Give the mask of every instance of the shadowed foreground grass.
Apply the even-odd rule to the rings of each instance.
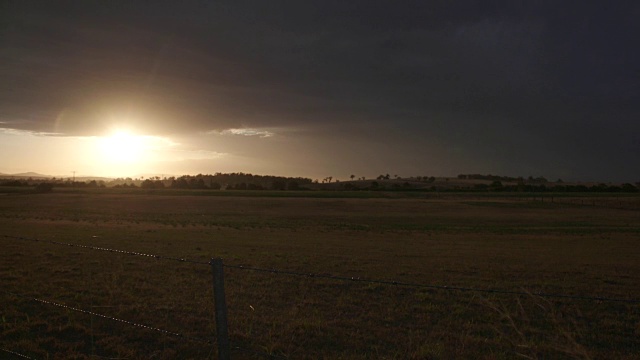
[[[640,299],[640,218],[637,211],[559,204],[543,204],[511,198],[485,199],[459,195],[429,199],[340,199],[182,196],[71,193],[55,194],[11,194],[0,197],[0,234],[22,236],[208,261],[212,257],[224,257],[224,263],[301,272],[439,285],[631,299]],[[512,295],[430,289],[293,276],[226,268],[225,274],[232,346],[297,359],[424,359],[601,358],[640,359],[640,305],[617,302],[543,298],[533,295]],[[208,266],[0,237],[0,278],[3,291],[24,294],[202,339],[212,339],[215,331],[210,270]],[[0,346],[39,359],[192,359],[215,358],[214,345],[167,335],[2,293]],[[236,359],[261,358],[247,352],[233,351]]]

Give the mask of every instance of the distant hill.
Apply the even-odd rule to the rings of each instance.
[[[29,179],[27,178],[36,179],[52,179],[54,178],[62,180],[63,179],[72,179],[72,176],[55,176],[37,173],[35,172],[27,172],[23,173],[18,173],[12,174],[0,173],[0,178],[23,179]],[[76,176],[74,180],[78,182],[99,181],[110,181],[114,179],[112,178],[106,177],[92,176]]]
[[[8,174],[0,173],[0,176],[4,177],[19,178],[52,178],[52,176],[33,172],[26,172],[24,173]]]

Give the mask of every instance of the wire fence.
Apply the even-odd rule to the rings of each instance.
[[[147,325],[124,319],[74,307],[54,301],[17,293],[5,290],[0,290],[0,293],[19,298],[31,301],[44,305],[48,305],[109,320],[115,322],[152,331],[184,340],[212,345],[218,345],[216,341],[187,335],[153,326]],[[161,260],[167,260],[177,262],[211,266],[213,261],[208,262],[153,254],[79,244],[19,236],[1,235],[0,236],[9,239],[31,242],[42,243],[87,249],[91,250],[150,258]],[[257,350],[235,345],[231,345],[231,349],[237,351],[272,359],[286,359],[284,357]],[[21,358],[32,359],[31,357],[8,349],[0,348],[0,351],[14,355]]]
[[[52,301],[29,296],[28,295],[20,294],[4,290],[0,290],[2,292],[8,295],[25,299],[47,305],[55,306],[61,308],[102,318],[149,330],[155,331],[163,334],[180,338],[187,340],[210,344],[215,343],[211,340],[208,340],[201,338],[189,336],[172,331],[167,330],[148,325],[146,325],[102,314],[87,310],[77,308],[56,302]]]
[[[393,280],[371,279],[364,278],[313,273],[254,267],[242,265],[224,264],[224,268],[231,268],[259,272],[311,278],[320,278],[340,281],[359,282],[374,284],[378,284],[442,290],[449,291],[460,291],[517,295],[523,295],[528,296],[533,295],[545,298],[562,298],[578,300],[620,302],[627,303],[640,304],[640,299],[628,299],[604,297],[553,293],[506,290],[501,289],[479,288],[464,287],[433,284],[413,283]],[[211,266],[210,262],[152,254],[85,245],[33,238],[5,235],[1,237],[34,242],[40,242],[88,249],[107,252],[125,254],[172,261],[183,262]]]
[[[4,290],[0,290],[4,294],[36,302],[41,304],[53,306],[76,312],[98,317],[109,320],[144,329],[149,330],[170,336],[194,342],[203,343],[210,345],[216,345],[216,341],[197,337],[190,336],[172,331],[123,319],[77,308],[56,302],[16,293]],[[233,346],[232,349],[238,351],[275,359],[285,359],[282,357],[255,350],[237,346]],[[0,348],[1,351],[26,359],[34,359],[26,355],[17,352],[2,348]]]
[[[165,256],[154,254],[150,254],[132,251],[121,250],[87,245],[68,243],[50,240],[41,239],[26,237],[17,236],[1,235],[2,237],[11,239],[51,244],[88,249],[107,252],[124,254],[145,257],[166,260],[172,260],[174,261],[191,263],[203,265],[210,265],[210,262],[199,261],[183,258]]]
[[[243,265],[223,264],[222,267],[226,268],[280,275],[310,278],[326,279],[343,282],[354,282],[427,289],[445,291],[471,292],[530,296],[533,295],[544,298],[550,298],[589,301],[626,303],[631,304],[640,304],[640,299],[630,299],[584,295],[506,290],[502,289],[477,288],[432,284],[414,283],[401,281],[332,275],[255,267]],[[4,290],[0,290],[3,294],[41,304],[60,308],[97,317],[138,328],[149,330],[186,341],[201,343],[213,346],[219,345],[219,340],[207,339],[186,335],[178,332],[140,323],[70,306],[59,302]],[[110,248],[19,236],[1,235],[2,238],[28,242],[42,243],[86,249],[90,250],[136,256],[191,264],[213,266],[214,259],[208,262],[198,260]],[[287,359],[285,357],[232,344],[231,349],[242,352],[273,359]],[[33,359],[27,355],[11,350],[0,347],[0,351],[13,355],[19,358]]]
[[[0,351],[13,355],[20,358],[34,360],[34,359],[30,357],[20,353],[6,349],[2,348],[0,348]]]

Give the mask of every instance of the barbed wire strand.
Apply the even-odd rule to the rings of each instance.
[[[39,299],[24,295],[2,290],[5,293],[14,296],[24,298],[42,303],[56,306],[71,310],[93,315],[139,327],[160,332],[164,334],[184,338],[198,342],[202,342],[210,344],[214,341],[191,337],[165,330],[145,325],[139,324],[129,321],[107,316],[89,311],[78,309],[65,305],[46,300]],[[239,346],[233,346],[232,349],[238,351],[252,354],[274,359],[288,359],[285,357]],[[25,359],[35,360],[34,359],[23,354],[2,348],[0,350],[1,350]],[[96,356],[98,357],[108,359],[113,359],[108,357]]]
[[[25,359],[34,360],[36,360],[32,358],[23,354],[19,353],[9,350],[8,349],[0,348],[0,351],[4,351],[5,352],[16,356]]]
[[[68,243],[51,240],[47,240],[17,236],[4,235],[0,235],[1,236],[7,238],[27,241],[47,243],[52,244],[73,247],[83,248],[100,251],[116,253],[146,257],[165,260],[170,260],[174,261],[191,263],[203,265],[210,265],[210,262],[206,261],[201,261],[184,258],[179,258],[160,255],[152,254],[130,251],[87,245]]]
[[[429,284],[413,283],[389,280],[365,279],[358,277],[348,277],[324,274],[306,273],[291,271],[273,269],[250,267],[239,265],[234,265],[224,264],[223,267],[270,273],[313,278],[321,278],[344,281],[351,281],[368,283],[411,287],[453,291],[460,291],[501,294],[520,295],[533,295],[546,298],[561,298],[579,300],[617,302],[640,304],[640,299],[628,299],[601,297],[581,295],[572,295],[552,293],[519,291],[494,289],[484,289],[454,286]],[[56,241],[5,235],[0,235],[6,238],[10,238],[29,241],[48,243],[73,247],[78,247],[101,251],[105,251],[147,257],[199,264],[202,265],[210,265],[210,262],[201,261],[157,255],[114,249],[84,245],[65,243]]]
[[[576,295],[558,294],[539,292],[533,292],[493,289],[486,289],[452,286],[403,282],[399,281],[386,280],[366,279],[358,277],[349,277],[324,274],[306,273],[273,269],[250,267],[242,265],[234,265],[224,264],[223,267],[245,270],[304,277],[316,278],[377,284],[391,285],[442,290],[490,293],[518,295],[533,295],[548,298],[564,298],[578,300],[605,301],[631,303],[640,303],[640,300],[634,299],[625,299]]]
[[[3,293],[43,304],[50,305],[86,314],[95,316],[117,322],[162,333],[170,336],[177,337],[192,341],[210,344],[215,343],[211,340],[195,337],[194,337],[163,329],[126,320],[102,314],[96,313],[92,311],[80,309],[48,300],[41,299],[26,295],[16,293],[4,290],[0,290]]]

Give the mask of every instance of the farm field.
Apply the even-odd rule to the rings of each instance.
[[[249,196],[203,196],[197,192],[166,195],[162,193],[102,192],[7,193],[0,196],[0,322],[0,347],[38,359],[194,359],[215,358],[214,324],[211,268],[206,265],[53,244],[47,241],[102,247],[206,262],[213,257],[222,257],[226,266],[225,281],[233,359],[261,359],[267,354],[288,359],[499,359],[528,358],[579,359],[640,359],[640,303],[542,296],[537,293],[640,301],[640,197],[633,195],[608,197],[556,197],[556,203],[512,195],[359,193],[352,197],[310,196],[287,197],[271,191]],[[430,288],[252,271],[238,266],[354,278],[434,285]],[[37,298],[181,334],[175,336],[31,300]],[[451,288],[512,291],[520,294],[467,291]]]

